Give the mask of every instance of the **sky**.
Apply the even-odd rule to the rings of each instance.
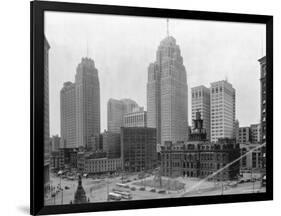
[[[50,45],[49,56],[49,88],[50,110],[50,135],[60,134],[60,91],[64,82],[70,81],[74,82],[77,65],[81,62],[81,57],[89,57],[93,59],[98,70],[100,84],[101,130],[107,129],[107,101],[111,98],[119,99],[126,98],[131,98],[146,109],[146,90],[148,65],[156,60],[156,52],[161,40],[167,36],[167,23],[166,18],[143,17],[73,13],[65,12],[45,12],[45,35]],[[260,24],[178,19],[169,19],[169,34],[174,37],[180,48],[187,74],[188,94],[188,115],[189,125],[191,125],[191,88],[200,85],[210,86],[211,82],[227,79],[236,90],[236,115],[241,127],[260,122],[260,72],[258,60],[265,54],[265,24]]]

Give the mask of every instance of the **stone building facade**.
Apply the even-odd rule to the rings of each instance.
[[[251,131],[250,127],[239,127],[238,138],[237,142],[241,144],[243,143],[243,144],[251,142]]]
[[[123,165],[122,160],[121,158],[93,158],[91,159],[89,158],[85,160],[84,172],[87,173],[94,174],[107,173],[111,173],[122,170]]]
[[[174,177],[182,176],[204,178],[209,177],[209,179],[219,180],[227,180],[236,178],[239,173],[240,166],[239,161],[231,165],[215,175],[210,177],[209,176],[224,167],[228,164],[236,159],[240,156],[240,150],[239,145],[236,144],[235,139],[221,138],[216,142],[209,142],[206,138],[207,136],[204,130],[202,121],[197,112],[197,116],[194,122],[195,127],[190,135],[190,140],[186,142],[180,142],[176,143],[166,142],[164,147],[162,145],[161,154],[161,169],[162,175]]]
[[[236,102],[235,95],[235,90],[231,84],[227,80],[224,80],[211,83],[210,91],[211,99],[211,141],[216,142],[220,138],[231,138],[229,139],[235,138],[235,121],[236,111],[235,106]]]

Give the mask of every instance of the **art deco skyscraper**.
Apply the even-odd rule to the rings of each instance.
[[[60,101],[61,123],[61,147],[66,148],[75,148],[79,147],[77,142],[76,141],[76,91],[75,84],[71,82],[65,82],[63,87],[60,92]]]
[[[76,95],[76,141],[78,146],[83,146],[89,149],[93,149],[98,142],[97,141],[100,131],[100,88],[99,84],[98,71],[93,60],[89,58],[82,58],[81,64],[80,62],[77,67],[77,72],[75,77]]]
[[[167,37],[161,41],[156,54],[156,61],[150,64],[148,68],[147,98],[147,123],[148,127],[153,127],[157,129],[157,143],[164,144],[166,140],[174,142],[187,140],[187,129],[188,125],[187,106],[188,93],[187,86],[186,71],[183,63],[183,59],[181,55],[179,46],[176,44],[176,40],[171,36],[167,35]]]
[[[235,138],[235,90],[229,82],[223,80],[211,83],[211,140],[212,142],[216,142],[220,138]]]
[[[49,52],[50,46],[46,38],[44,36],[44,192],[48,192],[50,184],[50,174],[49,176],[50,170],[50,146],[49,144],[50,140],[49,113]]]

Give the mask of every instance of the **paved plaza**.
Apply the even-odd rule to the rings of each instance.
[[[99,179],[83,178],[83,187],[90,202],[90,203],[101,202],[107,202],[107,194],[115,189],[131,192],[132,200],[153,199],[184,197],[205,196],[250,193],[258,193],[265,192],[265,187],[261,188],[260,185],[260,181],[237,184],[231,184],[232,182],[222,182],[202,181],[202,179],[194,178],[187,178],[181,177],[170,179],[166,177],[162,177],[162,180],[178,181],[184,184],[184,188],[180,190],[166,190],[163,188],[156,187],[156,188],[145,185],[145,182],[149,180],[153,180],[154,176],[150,176],[142,180],[138,179],[136,174],[127,176],[130,182],[124,184],[129,188],[121,188],[116,185],[118,183],[122,183],[122,177],[118,177]],[[52,193],[55,193],[54,197],[49,194],[49,196],[45,198],[45,204],[50,205],[69,204],[73,201],[75,192],[77,188],[77,180],[72,180],[62,179],[56,176],[52,176],[51,181],[52,187],[55,188]],[[58,190],[60,183],[63,191]],[[59,191],[56,194],[55,191]]]

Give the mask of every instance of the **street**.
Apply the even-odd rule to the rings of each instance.
[[[118,188],[115,183],[122,183],[121,177],[115,177],[102,179],[82,178],[82,184],[87,197],[91,203],[100,202],[107,202],[107,194],[114,189],[117,189],[130,192],[132,196],[132,200],[153,199],[169,198],[182,197],[205,196],[235,194],[252,193],[265,192],[265,187],[261,188],[260,185],[260,181],[237,184],[237,186],[227,186],[227,182],[220,182],[202,181],[201,179],[193,178],[186,178],[180,177],[170,180],[180,182],[184,184],[184,189],[180,190],[168,190],[164,188],[154,188],[142,183],[149,180],[153,180],[153,176],[151,176],[141,180],[137,179],[137,175],[130,175],[126,178],[132,180],[126,184],[129,188]],[[70,204],[74,199],[74,195],[77,188],[77,180],[72,180],[60,179],[59,177],[53,176],[51,177],[52,187],[59,188],[60,181],[63,190],[56,193],[54,197],[49,196],[45,198],[45,204],[47,205]],[[163,180],[170,179],[166,177],[162,177]]]

